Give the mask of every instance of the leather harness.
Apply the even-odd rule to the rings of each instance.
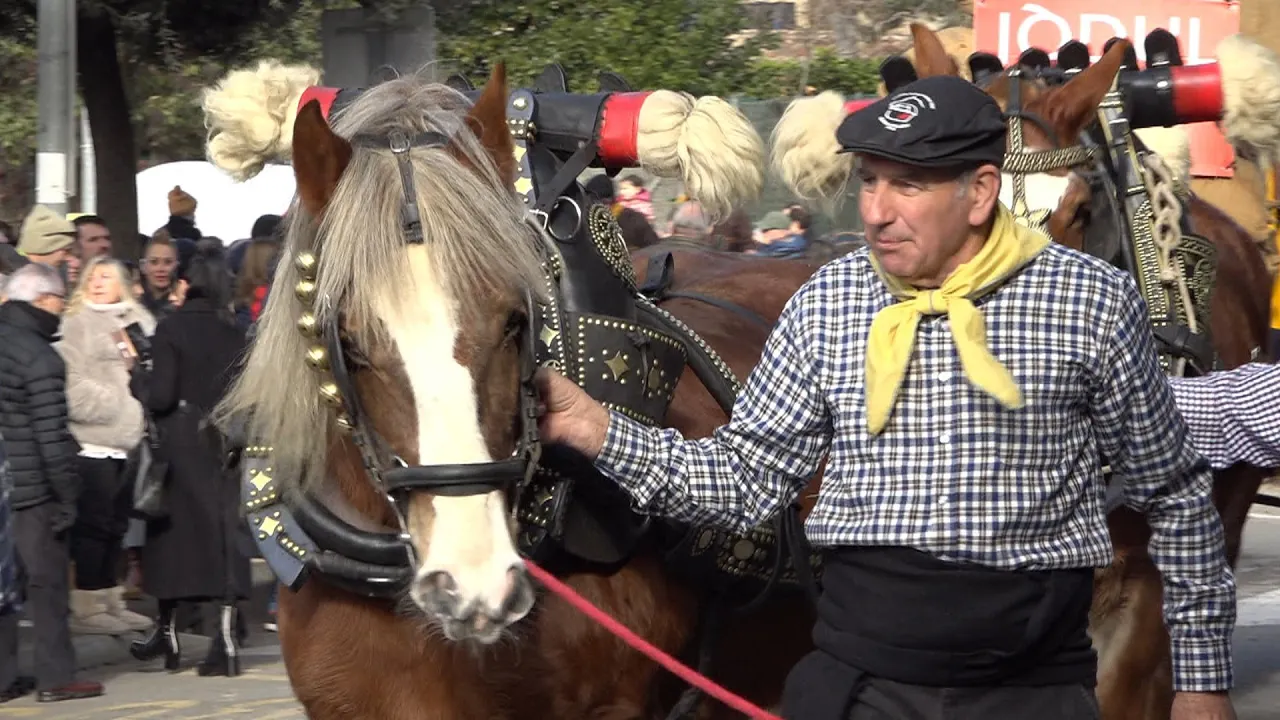
[[[1100,205],[1103,212],[1095,213],[1086,233],[1085,251],[1110,262],[1134,276],[1151,311],[1152,326],[1165,370],[1169,371],[1177,360],[1185,360],[1195,375],[1213,370],[1218,360],[1207,331],[1192,333],[1187,326],[1184,313],[1196,312],[1199,328],[1208,328],[1208,308],[1212,293],[1212,282],[1201,279],[1217,269],[1213,244],[1191,232],[1186,211],[1182,215],[1182,243],[1178,250],[1181,269],[1193,283],[1193,308],[1184,308],[1172,291],[1159,282],[1151,226],[1151,199],[1139,165],[1139,152],[1148,152],[1131,132],[1124,100],[1115,84],[1098,109],[1098,120],[1082,136],[1078,144],[1063,146],[1049,122],[1022,107],[1022,80],[1040,81],[1052,86],[1069,82],[1075,72],[1051,68],[1016,66],[1003,73],[1010,79],[1005,115],[1009,118],[1009,148],[1002,171],[1013,174],[1013,216],[1028,226],[1044,231],[1053,209],[1030,210],[1026,204],[1025,175],[1070,168],[1089,184],[1095,205]],[[1030,121],[1046,134],[1055,149],[1030,151],[1024,147],[1022,122]],[[988,74],[980,84],[989,85],[998,75]],[[1114,218],[1115,225],[1098,222],[1099,218]],[[1186,196],[1180,198],[1185,210]]]

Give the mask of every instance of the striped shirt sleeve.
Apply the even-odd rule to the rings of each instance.
[[[1215,469],[1224,469],[1241,462],[1264,468],[1280,468],[1280,365],[1250,363],[1231,370],[1211,373],[1201,377],[1169,379],[1180,412],[1188,425],[1196,448],[1207,457]]]
[[[802,290],[789,302],[768,340],[762,357],[736,400],[730,421],[706,438],[686,439],[676,430],[647,427],[612,411],[606,439],[595,466],[631,493],[637,510],[697,523],[715,524],[741,532],[771,517],[792,502],[818,468],[830,445],[833,428],[801,325]]]
[[[1151,527],[1150,556],[1163,575],[1164,615],[1171,639],[1174,689],[1181,692],[1213,692],[1229,690],[1233,685],[1231,643],[1236,613],[1236,586],[1226,558],[1225,537],[1220,517],[1212,502],[1212,478],[1208,462],[1192,446],[1186,425],[1175,406],[1173,393],[1159,364],[1145,305],[1131,276],[1120,277],[1122,290],[1113,299],[1109,332],[1104,328],[1101,377],[1093,401],[1101,449],[1124,482],[1124,500],[1132,509],[1146,514]]]

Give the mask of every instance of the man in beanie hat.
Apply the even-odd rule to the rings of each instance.
[[[1016,221],[1000,199],[1007,123],[991,96],[958,76],[935,76],[916,81],[845,119],[836,139],[856,157],[867,246],[825,265],[788,301],[725,426],[703,439],[685,440],[675,430],[648,427],[600,405],[573,382],[546,368],[537,376],[546,410],[539,422],[542,441],[571,445],[631,494],[637,507],[694,522],[717,523],[742,532],[791,507],[825,460],[822,488],[803,529],[824,560],[814,651],[792,669],[782,698],[785,718],[839,720],[903,717],[1066,720],[1098,718],[1096,657],[1088,631],[1094,571],[1113,562],[1104,502],[1103,455],[1123,482],[1124,503],[1150,520],[1150,555],[1161,571],[1173,663],[1175,718],[1230,718],[1231,642],[1237,600],[1206,460],[1194,448],[1160,365],[1143,301],[1131,276],[1099,259],[1063,247]]]
[[[74,251],[77,234],[76,228],[72,223],[43,205],[36,205],[24,220],[20,232],[17,250],[30,261],[58,269],[68,287],[73,287],[78,278],[80,262]]]

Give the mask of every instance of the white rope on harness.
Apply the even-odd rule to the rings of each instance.
[[[1149,151],[1142,157],[1142,171],[1152,209],[1152,230],[1157,251],[1156,255],[1161,283],[1167,288],[1175,290],[1175,294],[1183,308],[1188,330],[1195,334],[1200,332],[1193,302],[1185,273],[1181,267],[1175,254],[1183,240],[1181,229],[1182,205],[1175,193],[1175,180],[1172,172],[1160,156]],[[1187,359],[1176,358],[1172,367],[1175,376],[1185,375]]]

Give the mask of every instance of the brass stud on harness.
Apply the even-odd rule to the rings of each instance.
[[[340,391],[336,383],[329,381],[321,384],[319,390],[322,399],[328,404],[335,407],[340,407],[342,404],[342,399]]]
[[[305,279],[314,280],[318,260],[314,253],[308,251],[304,251],[298,253],[295,257],[294,264],[296,269]]]
[[[312,345],[306,352],[305,358],[308,366],[317,371],[323,371],[328,369],[328,358],[326,349],[320,345]]]
[[[317,337],[319,330],[318,321],[313,313],[307,312],[303,312],[299,317],[296,323],[296,327],[301,334],[308,337]]]
[[[312,280],[304,279],[298,282],[295,286],[295,295],[300,302],[309,303],[313,301],[316,291],[316,285]]]
[[[340,429],[345,432],[350,432],[354,427],[354,426],[349,417],[344,413],[338,413],[335,420]]]

